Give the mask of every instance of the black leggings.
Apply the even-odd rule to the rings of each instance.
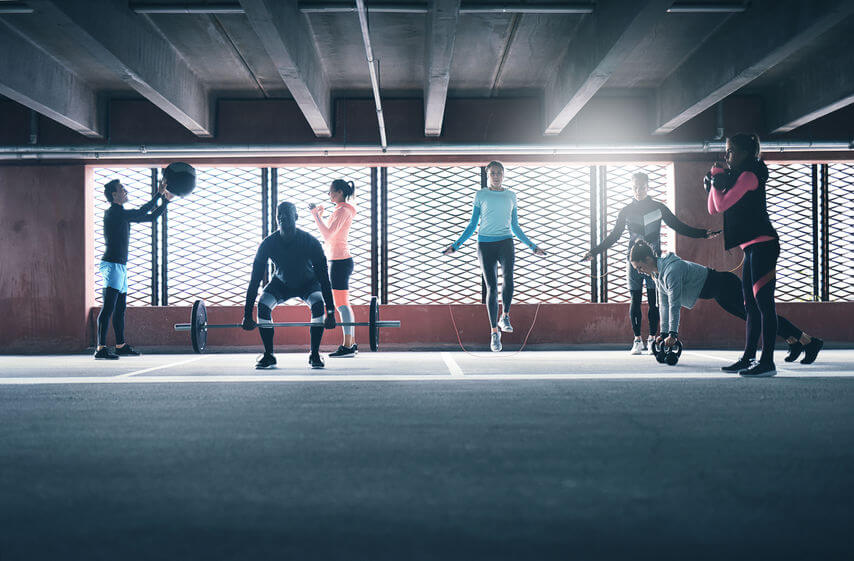
[[[630,312],[630,317],[632,329],[636,337],[641,336],[641,329],[642,317],[641,308],[642,290],[630,290],[631,297]],[[649,332],[651,336],[655,336],[658,331],[660,320],[659,309],[657,303],[657,298],[655,288],[647,287],[648,310]]]
[[[747,316],[746,330],[745,357],[755,353],[761,336],[763,344],[760,362],[764,364],[772,364],[778,321],[775,306],[776,264],[780,249],[777,239],[754,244],[744,249],[744,258],[742,282],[742,288]]]
[[[478,242],[478,255],[487,292],[487,306],[490,323],[492,328],[497,327],[498,316],[497,283],[497,267],[500,262],[503,278],[502,299],[504,315],[509,313],[514,289],[513,274],[515,259],[515,251],[512,237],[504,240],[493,242]]]
[[[710,268],[708,276],[699,296],[700,299],[714,299],[725,311],[743,320],[747,319],[741,280],[734,274],[730,272],[719,272]],[[803,333],[800,329],[783,316],[777,316],[777,335],[786,339],[791,338],[799,339]],[[750,352],[745,351],[745,358],[754,358],[756,353],[755,345]]]
[[[125,343],[124,336],[126,301],[127,293],[120,293],[117,289],[106,287],[102,290],[103,305],[97,319],[98,333],[98,346],[105,346],[110,317],[112,316],[114,332],[117,346]]]

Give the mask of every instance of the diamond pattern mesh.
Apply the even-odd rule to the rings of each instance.
[[[607,213],[606,236],[613,228],[620,210],[633,201],[632,174],[639,172],[647,173],[649,179],[649,195],[656,200],[663,202],[672,209],[672,204],[668,198],[670,177],[669,164],[633,165],[609,165],[606,172],[607,188]],[[607,302],[631,302],[626,278],[628,235],[626,230],[622,236],[607,252]],[[661,251],[671,251],[671,240],[675,234],[662,222],[661,235]]]
[[[812,210],[812,168],[810,164],[797,163],[795,164],[769,164],[769,178],[766,185],[767,208],[772,222],[779,235],[781,251],[777,266],[777,278],[775,296],[776,301],[813,301],[813,231]]]
[[[830,300],[854,300],[854,242],[854,163],[833,163],[828,165],[829,229],[829,270]]]
[[[521,166],[507,166],[504,185],[516,192],[519,223],[523,231],[532,242],[541,246],[548,254],[544,257],[536,256],[528,247],[516,240],[515,282],[514,303],[537,303],[590,302],[590,274],[589,263],[580,261],[580,257],[590,248],[590,166],[533,167]]]
[[[481,302],[481,284],[476,243],[471,239],[457,252],[450,257],[440,254],[463,232],[471,216],[471,204],[476,193],[480,188],[480,167],[393,167],[388,169],[388,300],[390,304],[477,303]]]
[[[480,185],[480,167],[393,167],[388,169],[388,299],[393,304],[478,303],[482,300],[476,234],[451,258],[440,253],[458,237],[469,221],[472,201]],[[253,257],[262,238],[261,169],[198,167],[198,191],[168,208],[168,288],[170,305],[186,305],[200,297],[213,305],[242,305]],[[515,302],[589,302],[589,264],[577,261],[590,245],[590,166],[507,166],[505,184],[517,193],[520,225],[531,240],[543,246],[549,256],[541,259],[517,242]],[[812,172],[810,164],[795,164],[771,164],[767,190],[769,212],[782,241],[778,270],[777,299],[781,301],[813,300],[812,217]],[[279,168],[278,201],[293,200],[301,212],[300,227],[321,237],[305,206],[310,202],[325,203],[330,182],[339,178],[355,181],[360,211],[351,226],[350,246],[356,266],[350,283],[353,303],[368,304],[371,290],[370,257],[371,245],[370,168],[366,167]],[[831,300],[854,300],[854,268],[849,257],[854,248],[854,163],[829,164],[829,268]],[[619,210],[632,201],[631,174],[641,170],[650,176],[651,196],[668,204],[669,164],[607,166],[607,229],[612,228]],[[130,192],[129,208],[140,206],[150,198],[151,171],[146,168],[95,168],[94,222],[96,263],[104,252],[103,213],[108,207],[100,186],[118,177]],[[151,225],[135,223],[131,229],[128,305],[143,306],[151,304]],[[608,302],[628,302],[629,296],[625,286],[625,248],[626,234],[608,252]],[[671,250],[674,234],[666,227],[662,228],[662,249]],[[100,306],[103,279],[95,274],[95,297]]]
[[[352,222],[348,240],[350,251],[354,261],[354,269],[350,279],[350,303],[355,304],[369,304],[371,296],[371,228],[370,203],[371,171],[369,167],[300,167],[300,168],[278,168],[278,202],[291,201],[297,206],[299,214],[298,226],[316,236],[319,240],[324,241],[315,222],[307,208],[308,203],[322,204],[327,210],[324,217],[327,221],[334,206],[329,200],[328,192],[331,182],[336,179],[342,179],[354,182],[356,189],[355,199],[351,201],[357,209],[357,213]],[[289,304],[302,304],[297,300],[291,300]]]
[[[204,299],[208,305],[243,305],[255,253],[262,239],[261,168],[223,168],[197,167],[197,187],[191,196],[171,204],[168,210],[168,263],[167,272],[169,305],[190,305],[196,299]]]
[[[103,279],[97,269],[105,249],[103,230],[104,213],[110,206],[103,194],[103,185],[114,179],[119,179],[128,191],[129,199],[124,208],[137,208],[151,199],[151,171],[146,168],[94,168],[94,253],[96,266],[95,283],[95,299],[98,306],[103,304],[102,294]],[[128,287],[127,306],[147,306],[151,304],[151,223],[131,224],[131,231],[127,265],[128,275]]]

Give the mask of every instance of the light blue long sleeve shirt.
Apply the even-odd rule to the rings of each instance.
[[[529,240],[522,230],[518,222],[516,193],[507,189],[499,191],[487,189],[480,189],[475,196],[471,220],[463,233],[453,246],[457,251],[478,228],[478,242],[491,242],[505,240],[515,236],[533,251],[537,246]]]

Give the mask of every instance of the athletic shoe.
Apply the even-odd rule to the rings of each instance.
[[[788,343],[789,351],[788,355],[784,358],[785,362],[792,362],[796,360],[803,351],[804,347],[798,340],[794,343]]]
[[[490,348],[492,352],[499,352],[502,350],[501,337],[500,331],[496,331],[491,333],[491,339]]]
[[[255,369],[266,369],[274,367],[277,363],[276,358],[272,354],[268,353],[264,353],[262,357],[256,362]]]
[[[309,358],[309,363],[312,369],[321,369],[325,368],[325,362],[319,354],[312,354]]]
[[[643,353],[643,341],[639,339],[633,341],[632,347],[629,354],[633,355],[639,355]]]
[[[358,347],[354,343],[352,347],[340,346],[338,348],[335,352],[331,353],[328,355],[330,358],[345,357],[355,357],[358,351]]]
[[[811,364],[815,361],[817,356],[819,352],[823,347],[823,340],[813,337],[810,343],[804,346],[805,355],[803,359],[801,360],[801,364]]]
[[[751,367],[756,363],[755,359],[749,359],[742,357],[736,362],[730,365],[721,367],[722,372],[737,373],[743,370],[747,369]]]
[[[652,335],[650,335],[645,343],[644,342],[643,350],[648,352],[650,355],[654,354],[652,349],[654,341],[655,341],[656,337]]]
[[[105,347],[94,353],[94,358],[98,360],[116,360],[120,358],[117,354],[113,353],[108,347]]]
[[[509,315],[504,315],[500,321],[498,322],[498,326],[501,331],[505,332],[512,333],[514,330],[510,322]]]
[[[115,354],[121,356],[140,356],[140,353],[128,344],[123,345],[125,346],[120,347],[116,347]]]
[[[759,362],[748,368],[739,371],[739,375],[745,377],[771,377],[775,376],[777,372],[774,363],[765,363]]]

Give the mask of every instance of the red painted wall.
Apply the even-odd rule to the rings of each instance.
[[[0,318],[0,353],[81,351],[94,341],[94,315],[91,286],[94,282],[95,261],[92,250],[90,193],[83,165],[0,165]],[[542,305],[529,345],[568,345],[625,344],[630,338],[626,304]],[[404,328],[384,330],[381,337],[387,348],[452,348],[457,344],[448,306],[390,306],[383,310],[384,318],[403,320]],[[802,303],[777,305],[780,312],[811,333],[836,342],[854,342],[854,303]],[[171,324],[189,321],[189,308],[131,308],[128,312],[128,339],[142,347],[189,348],[187,333],[174,333]],[[679,158],[674,165],[675,190],[674,211],[687,223],[709,227],[720,227],[720,218],[708,216],[700,181],[710,159],[693,155]],[[743,324],[723,314],[714,304],[704,303],[683,314],[682,334],[688,346],[739,346],[743,339]],[[680,256],[724,271],[739,266],[741,251],[724,252],[722,240],[698,240],[676,237],[675,249]],[[453,311],[463,344],[484,348],[488,329],[484,306],[454,306]],[[520,345],[532,321],[537,306],[514,305],[513,318],[518,331],[504,338],[508,350]],[[234,331],[211,331],[211,346],[257,346],[257,334]],[[279,331],[278,344],[303,348],[308,334],[301,330]],[[238,322],[242,311],[238,307],[210,309],[211,321]],[[308,314],[303,307],[277,309],[274,316],[281,321],[304,321]],[[357,330],[358,339],[366,348],[368,339],[366,329]],[[339,343],[339,333],[326,339],[331,346]],[[357,307],[358,317],[366,318],[366,309]]]
[[[627,317],[629,304],[551,304],[539,306],[524,304],[513,306],[512,316],[516,331],[501,338],[507,351],[519,349],[530,329],[528,344],[533,348],[569,346],[628,345],[632,336]],[[459,349],[455,329],[466,349],[484,350],[488,344],[489,328],[485,307],[481,305],[389,305],[381,308],[381,319],[402,321],[401,328],[382,329],[380,335],[381,348],[387,349]],[[164,308],[128,308],[126,334],[130,342],[141,347],[153,347],[190,352],[190,333],[173,331],[173,324],[189,322],[191,308],[183,306]],[[743,344],[744,323],[726,314],[713,302],[701,302],[692,310],[685,310],[682,315],[681,335],[687,346],[694,348],[721,347],[739,348]],[[854,325],[849,319],[854,313],[854,303],[778,303],[778,312],[786,316],[806,331],[835,342],[854,342]],[[208,344],[211,348],[260,347],[258,332],[245,332],[239,329],[219,329],[208,332]],[[280,329],[276,331],[275,344],[282,350],[308,350],[308,328]],[[209,323],[240,323],[242,316],[242,307],[207,308]],[[308,321],[309,311],[303,306],[278,307],[272,314],[275,321]],[[324,335],[324,349],[331,350],[341,343],[340,328]],[[359,327],[355,334],[361,349],[368,351],[368,329]],[[356,321],[367,321],[367,306],[355,306]],[[94,322],[98,312],[96,307],[90,314],[90,342],[94,342]]]
[[[87,203],[85,167],[81,165],[16,165],[0,167],[0,298],[0,352],[58,352],[77,351],[87,347],[86,323],[89,310],[93,303],[88,288],[94,281],[90,207]]]

